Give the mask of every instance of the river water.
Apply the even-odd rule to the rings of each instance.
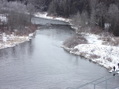
[[[91,81],[93,80],[109,74],[107,70],[102,67],[98,66],[98,65],[88,61],[84,59],[70,54],[61,48],[61,46],[64,40],[71,36],[75,34],[72,29],[68,26],[63,25],[65,26],[56,25],[52,26],[41,26],[36,33],[36,34],[35,38],[34,38],[28,42],[23,43],[16,46],[12,48],[9,48],[0,50],[0,89],[65,89],[68,87],[74,87],[74,88]]]

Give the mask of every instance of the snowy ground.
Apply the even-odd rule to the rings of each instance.
[[[65,46],[62,46],[71,53],[77,55],[78,55],[90,60],[90,61],[94,61],[93,62],[98,64],[110,70],[111,72],[114,65],[116,68],[117,71],[119,69],[117,65],[119,62],[119,47],[117,46],[115,46],[104,44],[105,42],[102,38],[104,37],[98,36],[100,35],[86,33],[82,33],[82,34],[84,37],[88,42],[85,44],[79,44],[73,47],[74,48],[69,48]]]
[[[0,14],[0,22],[2,22],[6,23],[8,21],[7,17],[3,14]]]
[[[18,44],[25,42],[25,41],[29,41],[31,39],[34,34],[35,33],[30,33],[29,36],[20,36],[14,35],[14,33],[10,35],[6,35],[5,33],[1,34],[0,35],[0,49],[11,47],[13,47],[17,45]]]

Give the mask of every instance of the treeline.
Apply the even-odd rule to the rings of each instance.
[[[49,6],[48,12],[51,14],[67,17],[69,17],[77,13],[79,13],[76,15],[80,15],[77,17],[82,18],[84,18],[81,20],[84,20],[83,23],[88,24],[92,26],[94,25],[94,26],[96,25],[102,28],[107,31],[112,32],[114,35],[119,36],[119,28],[118,30],[119,26],[119,0],[52,0],[52,1]],[[78,23],[80,21],[76,21],[78,25]],[[75,20],[79,20],[81,19],[77,19]]]
[[[66,17],[74,17],[76,21],[75,21],[78,26],[79,22],[78,20],[82,20],[82,24],[85,25],[86,24],[93,26],[97,25],[106,31],[112,32],[114,35],[119,36],[119,18],[119,0],[6,0],[10,2],[13,1],[15,1],[20,2],[25,4],[23,5],[27,5],[26,6],[30,4],[34,6],[39,11],[46,11],[51,15],[61,16]]]
[[[110,32],[117,36],[119,36],[119,23],[118,25],[119,21],[119,0],[28,0],[28,3],[32,3],[34,6],[42,11],[42,10],[44,11],[48,11],[49,14],[52,15],[67,17],[72,17],[73,15],[75,19],[76,16],[76,21],[74,22],[78,22],[75,24],[79,24],[79,21],[77,20],[82,20],[83,25],[87,24],[93,26],[97,25],[98,26],[105,30],[106,31]],[[77,18],[78,17],[80,18]]]
[[[15,1],[20,2],[26,5],[31,4],[37,9],[41,11],[47,11],[51,2],[53,1],[51,0],[6,0],[9,2],[14,2]]]

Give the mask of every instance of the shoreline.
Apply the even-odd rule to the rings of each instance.
[[[19,44],[23,43],[27,41],[31,41],[29,40],[32,39],[33,35],[34,37],[35,32],[33,33],[29,33],[29,35],[27,36],[20,36],[12,34],[8,35],[4,33],[2,35],[2,40],[0,40],[0,49],[3,49],[13,47]]]
[[[74,42],[74,43],[70,40],[68,44],[66,42],[68,41],[64,42],[64,43],[62,47],[67,51],[72,54],[77,55],[82,57],[99,65],[102,66],[108,70],[110,71],[108,72],[112,72],[114,71],[113,68],[115,66],[117,71],[118,70],[119,70],[118,64],[119,62],[119,43],[115,43],[118,42],[119,38],[117,37],[108,37],[110,38],[103,36],[101,36],[97,34],[88,33],[84,32],[83,32],[78,35],[82,35],[83,36],[78,38],[81,39],[82,39],[82,37],[87,41],[83,43],[82,41],[81,43],[79,39],[79,44],[74,45],[76,46],[70,47],[70,46],[75,44],[77,42]],[[73,39],[73,40],[77,40],[75,39],[77,38]]]
[[[78,27],[76,27],[72,22],[71,24],[71,19],[67,19],[60,17],[47,16],[47,13],[36,13],[36,15],[34,16],[48,19],[50,19],[62,21],[68,22],[71,26],[71,28],[75,30],[76,34],[81,35],[82,35],[81,39],[80,37],[77,39],[80,39],[78,45],[77,43],[76,45],[74,41],[74,44],[73,43],[71,39],[69,40],[71,41],[67,41],[70,45],[70,43],[76,46],[70,47],[69,47],[63,44],[64,45],[60,46],[70,53],[76,55],[80,56],[99,65],[104,67],[105,68],[109,70],[109,72],[112,72],[113,70],[114,65],[116,68],[116,70],[119,70],[118,66],[116,65],[119,63],[119,59],[118,59],[119,57],[117,53],[117,52],[119,49],[118,47],[119,43],[115,46],[116,43],[114,44],[110,42],[114,42],[116,41],[116,37],[109,38],[104,36],[105,35],[101,36],[100,34],[96,34],[88,32],[82,32],[80,33],[76,31],[78,31]],[[73,40],[77,40],[76,36]],[[111,40],[109,43],[108,40]],[[81,41],[84,40],[84,42]],[[89,27],[88,29],[90,29]]]

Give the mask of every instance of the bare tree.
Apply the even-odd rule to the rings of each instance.
[[[79,12],[75,15],[74,16],[72,19],[72,23],[73,23],[76,28],[77,26],[76,32],[81,32],[82,30],[80,29],[89,25],[89,20],[88,13],[85,11],[84,11],[80,14]],[[85,31],[87,31],[86,29]]]
[[[35,11],[35,7],[30,3],[29,4],[28,3],[26,7],[27,9],[29,14],[30,20],[30,24],[31,22],[31,20],[33,15]]]
[[[59,7],[57,1],[58,0],[54,0],[50,3],[48,11],[49,15],[50,14],[56,15],[57,13],[57,8]],[[60,4],[60,3],[59,2],[59,4]]]
[[[107,9],[106,5],[103,3],[98,3],[96,7],[96,20],[97,18],[96,22],[99,24],[97,25],[101,27],[104,28],[105,22],[106,21],[105,18],[106,20]]]
[[[29,3],[33,4],[36,8],[42,10],[40,11],[44,10],[42,11],[46,10],[45,11],[47,10],[49,5],[52,0],[28,0],[28,4]]]
[[[112,31],[115,35],[119,35],[119,29],[118,31],[119,26],[118,22],[119,24],[119,9],[117,5],[113,4],[112,3],[109,7],[108,12],[108,18],[109,16],[108,21],[110,22],[111,26],[110,31]]]
[[[97,24],[96,21],[96,6],[98,2],[98,0],[90,0],[90,5],[91,11],[90,20],[90,24],[93,25]]]
[[[29,18],[27,12],[28,14],[28,11],[25,5],[19,2],[5,2],[5,3],[1,9],[4,11],[4,15],[6,12],[8,20],[7,24],[9,24],[7,26],[9,31],[13,30],[12,31],[15,29],[19,29],[19,30],[24,28],[24,27],[30,23]]]

